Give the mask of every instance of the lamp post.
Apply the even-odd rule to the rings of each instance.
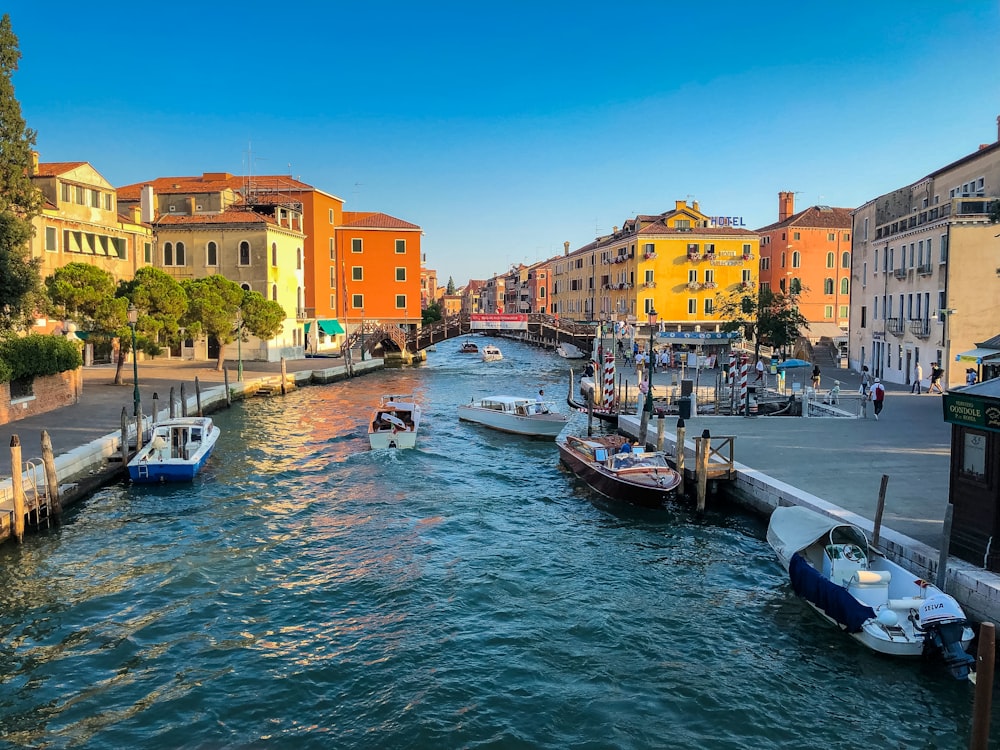
[[[645,410],[651,417],[653,409],[653,397],[652,380],[653,364],[652,360],[653,354],[654,330],[657,322],[657,313],[652,305],[648,311],[649,333],[649,343],[647,351],[647,377],[649,385],[646,399]]]
[[[137,353],[136,346],[137,346],[136,329],[138,318],[138,309],[133,303],[129,305],[127,313],[128,324],[131,330],[132,357],[133,359],[133,397],[134,407],[133,416],[138,416],[139,411],[140,397],[138,382]]]
[[[360,355],[361,361],[365,361],[365,312],[363,307],[361,311],[360,345]]]
[[[241,346],[243,321],[242,312],[240,308],[236,312],[237,337],[238,355],[238,361],[237,382],[243,382],[243,367]]]

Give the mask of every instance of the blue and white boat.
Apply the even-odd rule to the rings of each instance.
[[[201,470],[211,453],[221,433],[210,417],[182,417],[164,420],[154,425],[150,441],[138,451],[128,464],[128,469],[131,480],[138,483],[150,483],[191,481]]]

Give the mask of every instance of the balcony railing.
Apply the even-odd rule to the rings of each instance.
[[[893,274],[896,279],[905,279],[907,275],[907,270],[904,266],[900,268],[893,269]]]
[[[910,320],[910,331],[916,336],[920,338],[929,338],[930,334],[930,327],[929,320]]]
[[[932,273],[932,263],[925,263],[921,264],[917,267],[917,273],[922,276],[930,276]]]
[[[904,328],[903,319],[896,317],[886,319],[886,327],[889,332],[897,336],[902,335]]]

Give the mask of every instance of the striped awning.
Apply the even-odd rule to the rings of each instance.
[[[345,330],[337,320],[333,319],[328,319],[326,320],[317,320],[316,322],[317,326],[322,333],[332,336],[346,333]],[[311,322],[307,322],[305,325],[305,332],[308,333],[311,328]]]
[[[994,360],[1000,358],[1000,350],[990,348],[978,347],[976,348],[956,355],[956,361],[974,362],[981,365],[984,361]]]

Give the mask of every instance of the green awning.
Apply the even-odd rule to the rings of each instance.
[[[329,336],[344,334],[345,331],[341,324],[335,319],[331,319],[329,320],[317,320],[317,325],[321,332]],[[306,327],[306,332],[308,332],[310,326],[307,322]]]

